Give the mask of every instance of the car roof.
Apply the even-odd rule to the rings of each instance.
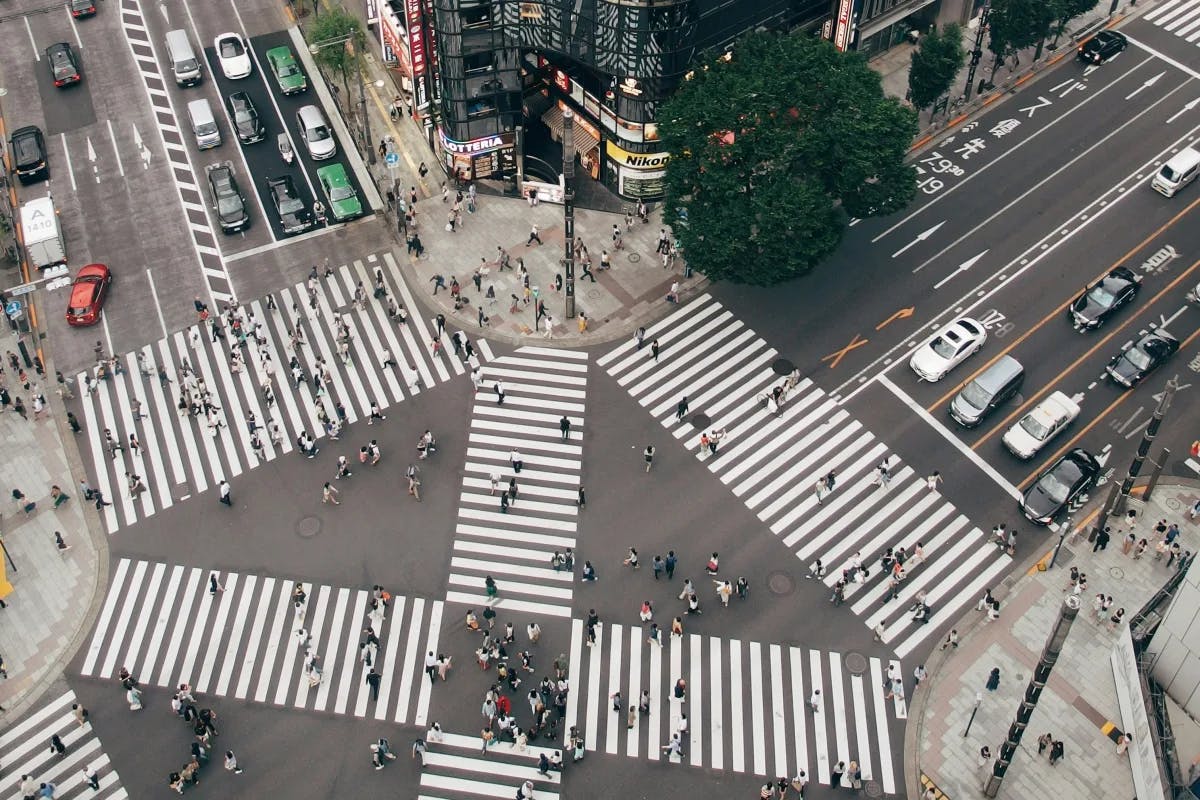
[[[103,276],[108,274],[109,270],[106,265],[98,263],[93,263],[81,267],[76,277],[78,278],[90,276]]]
[[[325,116],[321,111],[319,107],[313,104],[308,104],[300,108],[297,112],[297,114],[305,125],[317,124],[326,125],[327,123]]]
[[[957,332],[960,328],[966,330],[971,336],[976,336],[982,333],[982,326],[975,320],[967,317],[963,317],[955,320],[944,329],[946,333]]]

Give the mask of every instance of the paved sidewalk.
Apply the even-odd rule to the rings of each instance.
[[[1015,575],[991,591],[1001,603],[999,620],[989,623],[974,610],[956,626],[960,639],[958,648],[935,649],[926,664],[929,685],[910,692],[910,723],[906,738],[906,779],[910,798],[922,797],[917,780],[929,781],[939,792],[935,796],[956,799],[982,797],[982,786],[992,767],[980,765],[980,747],[989,746],[994,760],[1014,719],[1028,682],[1065,598],[1072,566],[1087,574],[1088,588],[1081,594],[1081,607],[999,793],[1000,798],[1056,797],[1125,800],[1135,794],[1129,763],[1114,751],[1121,720],[1109,657],[1118,633],[1108,622],[1098,623],[1091,602],[1100,591],[1115,598],[1107,617],[1123,606],[1128,621],[1162,586],[1175,569],[1154,558],[1154,525],[1161,519],[1180,525],[1182,549],[1200,553],[1200,524],[1186,520],[1184,512],[1200,495],[1200,484],[1159,484],[1148,504],[1132,498],[1128,506],[1138,511],[1135,533],[1152,544],[1140,561],[1122,553],[1122,540],[1128,528],[1114,521],[1112,539],[1106,550],[1094,554],[1085,534],[1073,545],[1069,536],[1052,570]],[[1047,732],[1064,742],[1065,758],[1053,767],[1037,753],[1038,737]],[[990,692],[984,687],[994,666],[1000,669],[1000,688]],[[1039,538],[1039,557],[1058,539],[1048,532]],[[967,736],[963,736],[979,693],[983,699]],[[1036,536],[1027,525],[1016,525],[1027,542]],[[1110,720],[1117,726],[1109,737],[1101,729]],[[1107,497],[1107,487],[1095,494]],[[912,687],[911,671],[905,685]]]
[[[50,404],[47,414],[35,422],[30,409],[27,422],[12,410],[0,414],[0,441],[4,442],[4,456],[0,461],[0,491],[4,496],[0,535],[16,570],[6,563],[7,577],[14,588],[0,612],[0,651],[6,664],[9,679],[0,681],[0,728],[23,715],[62,674],[65,666],[81,645],[99,610],[100,593],[108,582],[108,544],[96,523],[91,506],[78,495],[78,476],[84,475],[74,444],[61,440],[71,435],[59,397],[44,389]],[[33,397],[6,372],[0,381],[29,407]],[[28,516],[11,498],[12,489],[20,489],[38,508]],[[56,510],[49,494],[55,483],[71,498]],[[59,530],[70,550],[60,553],[56,547],[54,533]]]

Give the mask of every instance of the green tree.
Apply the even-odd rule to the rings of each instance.
[[[314,20],[308,28],[308,40],[314,59],[318,64],[341,75],[347,105],[352,102],[348,80],[350,74],[359,69],[358,56],[366,45],[361,23],[351,14],[339,7]]]
[[[830,43],[802,34],[753,33],[739,40],[730,58],[721,57],[697,69],[659,112],[661,141],[672,154],[666,177],[666,221],[673,225],[690,265],[710,278],[768,286],[806,273],[837,246],[844,232],[847,214],[857,217],[890,214],[904,207],[915,193],[915,171],[903,161],[916,130],[916,113],[883,94],[880,78],[859,54],[837,52]]]
[[[1056,16],[1054,4],[1045,0],[992,0],[988,21],[990,35],[988,48],[995,55],[990,80],[994,80],[996,72],[1007,57],[1034,45],[1040,45],[1048,34]]]
[[[1100,0],[1050,0],[1050,5],[1052,6],[1055,18],[1052,47],[1056,47],[1059,39],[1066,28],[1070,20],[1095,8]]]
[[[963,46],[961,26],[951,23],[940,30],[934,29],[921,38],[919,48],[913,53],[909,75],[910,100],[917,109],[923,109],[931,105],[940,97],[948,91],[965,61],[966,54]]]

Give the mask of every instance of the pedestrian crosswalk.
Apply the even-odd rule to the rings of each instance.
[[[1167,0],[1146,13],[1143,18],[1147,21],[1193,44],[1200,46],[1200,0]]]
[[[468,373],[472,363],[491,359],[491,348],[484,339],[472,340],[473,360],[467,364],[447,346],[455,329],[447,328],[435,353],[436,321],[422,319],[391,252],[333,267],[331,274],[287,288],[267,297],[243,304],[249,345],[239,348],[231,330],[214,343],[210,320],[118,358],[122,372],[95,382],[95,391],[88,391],[85,383],[94,373],[79,373],[77,383],[84,432],[91,451],[93,486],[112,502],[102,513],[109,533],[149,516],[283,454],[297,452],[294,443],[303,431],[319,439],[325,435],[321,415],[337,421],[340,403],[348,424],[368,416],[373,402],[382,410],[434,385]],[[201,381],[212,394],[213,422],[179,403],[195,395],[186,384]],[[347,358],[339,350],[339,318],[351,336]],[[389,312],[389,298],[410,312],[403,323]],[[288,364],[295,354],[304,380],[297,382]],[[106,428],[123,449],[113,450],[104,435]],[[144,490],[130,490],[131,476],[139,476]],[[322,361],[329,374],[317,389]],[[373,295],[381,275],[386,294]],[[299,328],[304,343],[293,345],[293,333]],[[253,446],[251,416],[260,447]],[[361,284],[364,301],[354,302]],[[194,373],[195,379],[185,376],[184,364]],[[138,448],[131,445],[130,434],[137,436]]]
[[[446,601],[481,607],[490,600],[485,592],[485,577],[492,576],[497,588],[496,607],[558,617],[570,616],[574,571],[551,564],[556,553],[564,554],[575,547],[582,462],[582,444],[588,362],[586,353],[524,346],[512,354],[487,362],[474,401]],[[502,496],[516,480],[516,502],[508,503]],[[513,463],[518,457],[522,463],[519,473]],[[562,418],[569,424],[564,432]]]
[[[667,636],[660,646],[648,638],[646,629],[615,624],[602,624],[593,646],[585,647],[584,622],[573,620],[569,675],[571,688],[563,730],[579,725],[588,750],[659,760],[666,759],[709,768],[774,777],[806,773],[811,781],[828,784],[836,763],[857,761],[864,781],[875,780],[886,794],[897,793],[897,777],[902,775],[890,742],[902,736],[903,700],[887,697],[883,687],[888,666],[880,660],[789,646],[690,634]],[[664,749],[686,718],[682,758]],[[629,712],[640,708],[643,691],[648,691],[649,714]],[[613,711],[613,693],[621,692],[621,712]],[[683,679],[683,697],[677,700],[675,688]],[[809,708],[816,689],[816,712]]]
[[[437,650],[444,603],[405,596],[394,596],[380,620],[370,614],[371,591],[302,582],[305,597],[300,614],[293,603],[296,580],[237,573],[212,573],[205,569],[123,558],[117,564],[80,674],[108,680],[127,668],[145,686],[174,687],[187,682],[197,693],[423,726],[428,714],[431,684],[424,671],[426,653]],[[362,657],[361,644],[367,641],[366,628],[371,626],[379,642],[370,666]],[[366,678],[371,665],[380,675],[377,700]],[[308,649],[319,656],[316,675],[308,667]],[[211,575],[216,575],[220,591],[211,591]]]
[[[533,783],[533,797],[537,800],[558,800],[562,773],[555,770],[543,775],[537,771],[538,756],[544,753],[550,760],[558,750],[528,746],[521,752],[512,743],[493,741],[484,755],[481,737],[443,733],[437,741],[426,738],[427,747],[417,800],[452,800],[483,797],[511,799],[519,796],[518,792],[527,781]]]
[[[56,788],[53,796],[62,800],[85,798],[100,800],[125,800],[128,796],[115,769],[102,749],[91,722],[78,723],[71,706],[79,702],[73,691],[68,691],[38,708],[19,723],[8,728],[0,736],[0,761],[3,765],[3,772],[0,776],[0,797],[20,797],[22,784],[27,778],[35,788],[43,784],[53,784]],[[58,735],[66,751],[61,755],[52,752],[50,745],[52,735]],[[91,782],[93,774],[99,788],[93,790]]]
[[[1010,568],[1011,559],[988,544],[986,536],[850,414],[785,360],[710,295],[703,295],[647,329],[643,343],[628,341],[598,359],[599,364],[678,439],[688,444],[707,467],[808,566],[821,559],[830,587],[848,564],[859,559],[869,574],[846,591],[847,603],[871,627],[884,626],[884,638],[902,659],[926,642],[939,626],[916,624],[905,611],[922,591],[936,622],[947,621]],[[885,605],[882,599],[888,590],[888,569],[871,569],[887,548],[903,547],[910,555],[919,543],[925,556],[909,560],[900,595]],[[835,491],[819,500],[813,488],[818,479],[835,471]],[[876,466],[886,461],[891,481],[880,486]],[[792,383],[775,409],[773,390]],[[709,433],[715,448],[701,447],[700,436]],[[679,403],[686,396],[688,409],[679,419]]]

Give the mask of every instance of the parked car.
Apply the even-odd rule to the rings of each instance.
[[[222,71],[228,79],[242,79],[248,77],[252,71],[252,64],[247,43],[239,34],[232,32],[226,32],[217,36],[214,41],[214,46]]]
[[[348,179],[343,165],[337,163],[322,168],[317,172],[319,181],[328,200],[331,213],[337,221],[346,221],[362,215],[363,211],[362,204]]]
[[[66,314],[66,322],[72,326],[87,326],[96,323],[100,317],[112,277],[109,268],[103,264],[90,264],[81,268],[74,279],[71,289]]]
[[[265,130],[259,115],[248,94],[244,92],[235,92],[228,97],[228,104],[235,132],[241,142],[247,144],[262,141],[265,137]]]
[[[50,45],[45,51],[46,60],[55,86],[59,88],[81,82],[82,74],[73,50],[70,44],[66,42],[61,42]]]
[[[1083,292],[1069,307],[1068,316],[1077,331],[1092,330],[1098,328],[1119,310],[1133,300],[1137,295],[1141,278],[1126,267],[1117,267]]]
[[[96,14],[96,8],[94,0],[70,0],[69,6],[72,16],[76,18],[81,18],[91,16]]]
[[[1179,341],[1162,329],[1149,333],[1125,348],[1111,360],[1106,370],[1113,381],[1127,388],[1133,388],[1179,349]]]
[[[314,226],[315,220],[312,212],[298,195],[292,177],[285,175],[267,179],[268,190],[276,210],[281,228],[288,234],[300,233]]]
[[[23,185],[49,177],[47,153],[44,136],[40,128],[33,126],[26,126],[15,130],[10,138],[10,151],[12,158],[12,168]]]
[[[1049,525],[1073,501],[1094,486],[1100,475],[1102,466],[1091,454],[1081,448],[1075,448],[1061,456],[1050,468],[1043,472],[1022,497],[1020,508],[1025,517],[1037,525]]]
[[[231,162],[228,161],[210,165],[206,168],[212,207],[216,213],[223,232],[232,233],[243,230],[249,226],[250,219],[244,196],[241,193],[236,181]]]
[[[308,88],[307,78],[300,68],[290,48],[286,46],[269,49],[266,54],[266,58],[281,92],[286,95],[305,92]]]
[[[987,332],[983,325],[974,319],[962,317],[946,325],[915,350],[910,360],[910,366],[921,379],[933,382],[937,382],[968,357],[981,349],[987,337]]]
[[[1007,431],[1002,439],[1003,443],[1013,454],[1022,459],[1031,459],[1048,442],[1068,426],[1080,413],[1079,401],[1083,398],[1081,394],[1070,397],[1060,391],[1056,391],[1045,398]]]

